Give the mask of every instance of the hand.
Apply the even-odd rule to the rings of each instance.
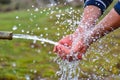
[[[54,52],[56,52],[63,60],[67,59],[69,61],[77,60],[82,59],[82,53],[83,55],[86,51],[88,47],[86,44],[86,41],[84,37],[84,32],[82,28],[80,27],[72,34],[68,35],[60,40],[58,45],[54,47]]]
[[[67,35],[67,36],[63,38],[57,43],[60,43],[56,46],[55,46],[53,51],[57,53],[63,60],[65,60],[67,55],[70,53],[71,46],[72,44],[72,40],[71,35]]]

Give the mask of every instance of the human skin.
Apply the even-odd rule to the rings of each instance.
[[[72,61],[74,57],[73,55],[72,55],[68,57],[67,57],[71,52],[72,51],[75,56],[75,54],[77,55],[76,60],[82,59],[82,55],[86,52],[90,45],[98,39],[104,36],[112,31],[116,29],[120,26],[120,16],[113,8],[96,26],[96,22],[101,15],[101,12],[99,8],[95,6],[87,6],[84,10],[82,19],[80,23],[80,24],[76,30],[73,34],[68,35],[60,40],[58,45],[54,47],[54,52],[56,52],[62,59],[66,59],[70,61]],[[88,33],[90,34],[87,34]]]
[[[75,32],[72,34],[68,35],[60,40],[59,39],[59,43],[58,45],[54,47],[54,52],[56,52],[62,59],[66,59],[66,57],[69,53],[70,55],[71,49],[72,47],[73,49],[72,51],[75,53],[79,51],[78,56],[77,55],[78,59],[81,59],[81,55],[82,57],[81,53],[85,53],[88,46],[87,46],[83,43],[83,39],[79,40],[79,42],[74,41],[77,43],[79,43],[73,46],[77,48],[74,49],[72,45],[73,45],[74,42],[73,42],[76,38],[77,36],[78,38],[78,34],[82,34],[85,33],[86,30],[91,28],[95,26],[96,22],[101,15],[101,12],[99,8],[95,6],[89,5],[91,6],[86,6],[84,9],[83,13],[82,20],[81,20],[79,25]],[[81,48],[79,47],[78,49],[78,45],[82,47]],[[69,60],[72,60],[71,56]]]
[[[89,37],[91,41],[89,42],[90,45],[92,43],[94,42],[94,40],[96,41],[98,39],[115,30],[116,29],[120,27],[120,15],[115,11],[114,8],[95,27],[92,32],[91,35]],[[93,39],[95,39],[93,40]]]
[[[84,27],[86,27],[88,29],[95,26],[96,23],[98,19],[101,15],[101,11],[98,7],[91,5],[90,6],[86,6],[84,9],[83,13],[82,18],[79,25],[80,26],[84,25]]]

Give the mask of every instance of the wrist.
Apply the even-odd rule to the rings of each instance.
[[[102,29],[98,27],[99,28],[95,28],[90,31],[89,30],[89,35],[87,35],[87,39],[86,39],[89,45],[90,45],[94,42],[96,42],[100,37],[101,39],[101,37],[103,34],[102,30],[104,29]]]
[[[79,24],[79,25],[76,30],[73,34],[73,37],[74,35],[76,39],[76,36],[80,38],[82,37],[84,41],[84,44],[88,46],[90,45],[98,39],[98,37],[95,37],[96,33],[96,31],[94,31],[94,27],[91,27],[87,25],[83,24]],[[92,26],[94,26],[93,24]],[[98,35],[99,35],[99,34],[98,33]]]
[[[87,23],[86,21],[86,23],[81,21],[76,30],[77,31],[82,32],[86,32],[94,28],[95,24],[91,23]]]

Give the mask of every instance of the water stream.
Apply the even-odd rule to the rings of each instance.
[[[70,62],[66,60],[67,61],[60,60],[62,59],[57,59],[56,61],[59,66],[59,68],[60,70],[56,72],[56,76],[57,75],[61,77],[58,79],[63,80],[78,80],[80,70],[79,65],[79,61],[76,61]],[[38,36],[35,36],[23,34],[13,34],[13,39],[16,38],[22,39],[35,40],[47,43],[54,45],[58,45],[58,43],[48,39],[42,38]]]
[[[76,61],[70,62],[66,60],[64,62],[63,60],[59,58],[59,56],[55,58],[55,62],[58,64],[59,68],[59,69],[56,73],[56,74],[59,78],[59,80],[104,80],[104,76],[110,76],[110,79],[109,78],[105,80],[110,80],[111,80],[111,76],[113,78],[117,75],[111,74],[116,71],[117,71],[116,65],[119,62],[116,58],[116,62],[113,58],[115,57],[117,58],[120,55],[115,53],[107,54],[109,53],[111,49],[109,49],[110,45],[111,42],[114,42],[114,41],[109,42],[111,38],[108,40],[106,40],[110,43],[105,42],[105,45],[102,40],[98,42],[99,44],[92,47],[91,48],[87,54],[88,55],[87,58],[89,59],[86,59],[86,58],[80,61]],[[71,7],[62,11],[59,7],[55,7],[55,11],[53,8],[43,9],[45,10],[39,12],[38,8],[35,8],[35,11],[33,14],[30,10],[31,9],[26,10],[30,13],[30,23],[34,21],[34,22],[38,22],[33,20],[37,20],[36,17],[37,17],[35,13],[39,13],[38,12],[43,15],[43,12],[45,15],[45,11],[48,16],[48,14],[50,15],[49,18],[51,20],[55,20],[55,27],[58,32],[57,32],[54,34],[58,37],[60,37],[60,35],[66,35],[67,33],[75,30],[76,25],[79,25],[80,17],[81,17],[80,15],[81,11],[79,10],[75,10]],[[46,36],[39,37],[41,36],[31,35],[26,35],[25,32],[27,33],[31,32],[23,29],[21,30],[23,34],[13,34],[13,39],[21,39],[34,40],[43,42],[48,43],[52,45],[58,45],[58,43],[54,41],[44,38],[42,38]],[[40,31],[42,28],[41,24],[36,23],[34,28]],[[18,27],[21,27],[21,23],[17,25],[19,26],[13,26],[13,30],[17,30]],[[67,31],[62,34],[59,34],[60,30],[63,30],[64,32],[64,29]],[[50,28],[45,26],[43,30],[47,31]],[[73,45],[75,45],[77,41],[74,41]],[[17,21],[19,17],[17,15],[16,17]],[[54,29],[54,25],[53,27],[50,26],[51,29]],[[115,78],[114,80],[120,80],[120,78],[118,79]],[[32,25],[30,24],[29,23],[28,28]],[[117,51],[117,47],[114,46],[116,49]],[[45,34],[48,36],[48,33]],[[114,44],[112,43],[112,45],[115,45],[115,43]],[[120,75],[116,76],[119,77]],[[68,29],[68,30],[65,29],[69,28]],[[82,70],[85,69],[87,70]],[[57,28],[56,26],[57,24]],[[102,44],[103,42],[103,46]],[[67,17],[69,18],[66,18]],[[31,31],[32,33],[32,30]]]
[[[48,39],[42,38],[38,36],[35,36],[23,34],[13,34],[13,38],[28,39],[33,40],[37,40],[43,42],[49,43],[50,44],[57,45],[58,43]]]

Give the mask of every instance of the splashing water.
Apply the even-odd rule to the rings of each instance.
[[[111,45],[116,45],[115,41],[111,41],[111,43],[109,38],[108,40],[105,39],[98,41],[98,44],[93,45],[85,55],[86,59],[84,59],[81,61],[77,61],[69,62],[65,60],[64,62],[63,60],[56,58],[55,62],[56,61],[59,67],[59,71],[56,72],[56,74],[59,78],[60,76],[59,80],[103,80],[104,78],[104,76],[109,76],[114,77],[114,74],[112,73],[117,73],[114,71],[117,71],[116,65],[118,65],[120,59],[115,61],[113,58],[118,58],[120,55],[116,52],[109,54],[111,50],[110,43],[113,44]],[[37,22],[37,17],[38,17],[36,13],[44,14],[49,15],[49,20],[53,20],[55,21],[55,25],[57,25],[57,27],[51,27],[51,29],[55,29],[59,32],[54,32],[58,40],[60,36],[61,35],[65,35],[70,32],[75,30],[77,25],[81,24],[80,23],[80,17],[83,17],[80,15],[82,12],[82,11],[78,9],[79,10],[73,10],[75,9],[71,7],[64,10],[59,9],[59,7],[44,9],[45,10],[40,10],[32,5],[33,8],[35,8],[33,12],[32,13],[30,9],[26,10],[28,11],[30,15],[29,20],[31,22]],[[34,35],[34,30],[33,30],[28,31],[28,28],[31,29],[30,27],[32,27],[31,24],[28,24],[27,32],[26,29],[24,29],[21,30],[23,34],[13,34],[13,38],[17,38],[33,40],[37,40],[39,41],[48,43],[53,45],[57,45],[58,43],[48,39],[42,37],[48,37],[47,29],[48,31],[49,29],[48,25],[47,27],[46,25],[43,29],[41,25],[42,24],[36,23],[34,29],[35,27],[35,30],[42,30],[46,31],[46,35],[41,34],[40,36],[31,36]],[[14,26],[13,25],[13,30],[18,30],[21,25],[23,24],[19,23],[18,25]],[[16,16],[16,19],[18,20],[21,18],[18,16]],[[24,33],[28,33],[33,35],[24,35]],[[119,46],[118,44],[115,48],[119,50],[117,46]],[[30,76],[26,76],[26,80],[28,77]],[[59,33],[61,31],[64,33]],[[108,41],[109,42],[104,42],[104,41]],[[110,54],[110,58],[109,56]],[[13,66],[15,66],[14,64]],[[120,76],[119,74],[118,76]],[[110,80],[109,78],[108,80]],[[120,80],[119,78],[118,80]]]
[[[74,61],[70,62],[66,60],[64,61],[60,59],[57,59],[57,64],[59,65],[59,69],[61,69],[55,73],[57,74],[55,75],[60,76],[59,80],[78,80],[80,71],[79,62],[80,61]]]
[[[13,34],[13,38],[18,38],[25,39],[36,40],[48,43],[55,45],[58,45],[58,43],[51,40],[50,40],[36,36],[27,35],[23,34]]]
[[[78,80],[80,70],[79,65],[79,61],[74,61],[70,62],[66,60],[64,61],[60,59],[57,59],[57,64],[59,65],[60,71],[58,71],[57,70],[56,75],[61,76],[60,79],[61,80]],[[27,35],[23,34],[13,34],[13,38],[28,39],[32,40],[36,40],[44,42],[55,45],[58,45],[58,43],[51,40],[50,40],[36,36]]]

